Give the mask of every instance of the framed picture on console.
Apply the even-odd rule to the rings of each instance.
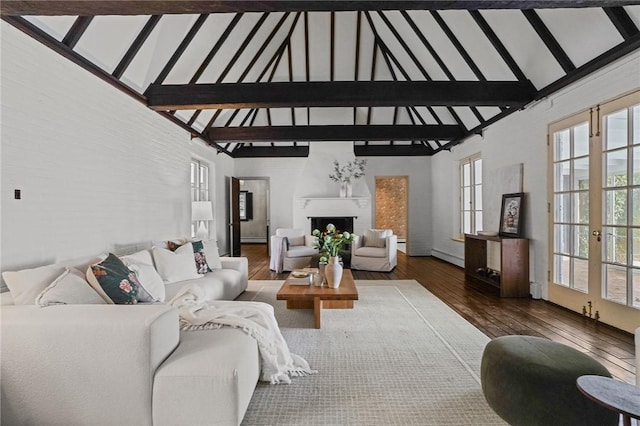
[[[522,237],[524,225],[524,193],[519,193],[503,194],[499,229],[499,235],[505,237]]]

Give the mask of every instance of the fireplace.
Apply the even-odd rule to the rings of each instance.
[[[325,230],[327,225],[331,223],[336,227],[338,231],[342,232],[346,231],[352,233],[354,229],[354,219],[358,218],[354,216],[330,217],[326,217],[308,217],[310,220],[310,233],[315,229],[321,230],[321,232]]]

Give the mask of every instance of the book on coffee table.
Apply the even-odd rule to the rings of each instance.
[[[291,285],[310,285],[313,281],[313,273],[305,269],[297,269],[292,271],[287,281]]]

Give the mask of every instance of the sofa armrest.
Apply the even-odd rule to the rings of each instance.
[[[179,343],[178,311],[166,304],[133,306],[119,305],[65,305],[42,308],[35,306],[3,306],[1,313],[2,390],[1,395],[3,423],[12,424],[95,424],[97,418],[103,424],[127,424],[146,425],[151,424],[152,383],[156,369],[169,356]]]
[[[352,253],[357,249],[361,247],[362,247],[364,240],[363,236],[358,236],[360,235],[353,234],[354,238],[351,244],[352,252]]]
[[[246,290],[248,283],[248,259],[245,257],[220,257],[221,264],[223,269],[230,269],[235,270],[241,273],[242,277],[242,291]]]

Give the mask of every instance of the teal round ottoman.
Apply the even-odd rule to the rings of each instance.
[[[581,394],[576,385],[577,378],[583,375],[597,375],[612,377],[607,369],[598,362],[585,354],[565,345],[541,338],[529,336],[507,336],[493,339],[485,348],[481,363],[481,382],[484,395],[490,407],[503,419],[512,425],[537,426],[563,425],[597,426],[618,425],[618,415],[591,401]]]

